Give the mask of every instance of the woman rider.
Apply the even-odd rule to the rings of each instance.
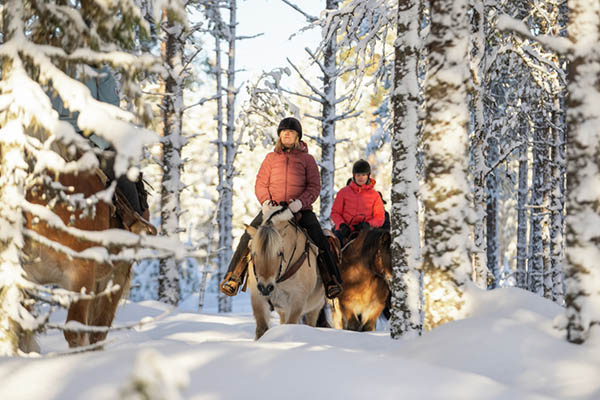
[[[263,161],[256,177],[255,190],[256,197],[262,205],[262,210],[255,219],[251,222],[251,226],[258,227],[262,221],[262,216],[272,204],[287,202],[291,212],[302,214],[298,224],[305,229],[313,242],[317,245],[320,250],[319,262],[322,279],[324,283],[327,297],[331,299],[337,297],[342,292],[341,279],[335,260],[330,250],[328,241],[312,209],[312,203],[319,197],[321,187],[318,167],[314,159],[308,152],[306,144],[302,141],[302,128],[300,123],[296,118],[286,117],[280,123],[277,130],[279,137],[273,152],[269,153]],[[225,294],[231,296],[235,295],[244,278],[247,267],[249,234],[244,233],[232,258],[225,278],[220,285],[220,290]]]
[[[375,180],[370,177],[371,171],[370,164],[366,161],[361,159],[354,163],[352,171],[353,175],[352,181],[337,193],[332,209],[331,218],[335,225],[335,233],[342,244],[351,232],[371,228],[380,228],[384,224],[385,216],[385,212],[382,199],[380,195],[374,188]]]

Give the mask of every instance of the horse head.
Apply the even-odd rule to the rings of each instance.
[[[281,232],[289,223],[293,216],[292,212],[287,207],[277,206],[273,206],[263,217],[263,223],[257,228],[249,226],[246,229],[252,240],[250,247],[253,270],[257,283],[257,288],[263,296],[269,297],[273,292],[285,261],[284,256],[286,252],[284,237],[283,239]]]
[[[369,265],[376,276],[382,279],[391,287],[392,277],[391,248],[391,236],[390,231],[374,229],[366,232],[366,236],[363,243],[363,256],[365,260],[365,265]]]

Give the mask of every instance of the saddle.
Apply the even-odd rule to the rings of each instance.
[[[113,210],[121,220],[121,221],[126,229],[134,233],[139,234],[144,233],[150,235],[156,235],[157,231],[155,227],[141,215],[133,209],[129,201],[117,186],[116,186],[113,198]],[[146,213],[149,207],[147,201],[147,192],[145,188],[143,179],[140,178],[136,185],[140,203]],[[96,168],[96,173],[100,178],[103,183],[107,186],[111,183],[108,177],[100,168]]]
[[[341,265],[342,251],[342,245],[337,237],[331,230],[327,229],[323,229],[324,234],[328,240],[330,249],[336,260],[337,266]]]

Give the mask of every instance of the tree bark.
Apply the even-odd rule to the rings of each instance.
[[[417,158],[419,91],[417,68],[420,50],[418,46],[419,40],[420,1],[416,0],[400,0],[398,6],[397,26],[398,36],[395,47],[394,71],[392,97],[393,117],[392,148],[393,167],[391,196],[392,204],[391,212],[392,242],[391,247],[393,271],[390,331],[391,337],[396,339],[405,335],[420,335],[422,331],[422,297],[423,297],[420,259],[420,246],[417,193],[418,189],[417,166]]]
[[[423,193],[424,213],[424,249],[423,253],[425,278],[425,328],[430,329],[442,324],[465,316],[465,291],[471,268],[469,256],[470,229],[466,220],[472,215],[472,206],[469,196],[469,185],[467,180],[468,126],[469,116],[467,91],[468,71],[466,66],[469,30],[467,0],[432,0],[431,5],[431,26],[429,42],[429,71],[425,86],[426,114],[423,132],[423,146],[425,153],[425,180]]]

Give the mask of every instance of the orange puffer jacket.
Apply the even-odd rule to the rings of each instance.
[[[374,179],[370,179],[367,184],[360,186],[353,181],[347,186],[343,188],[337,193],[332,209],[331,218],[335,224],[335,229],[338,230],[341,224],[346,223],[352,230],[354,225],[363,222],[367,222],[373,227],[379,228],[383,225],[385,217],[385,213],[382,200],[378,192],[373,189],[376,182]]]
[[[258,200],[261,204],[270,199],[276,202],[288,201],[292,199],[299,199],[302,203],[302,210],[312,210],[312,204],[319,196],[321,187],[319,169],[314,159],[309,153],[305,143],[300,141],[300,149],[294,149],[290,151],[275,151],[268,153],[261,165],[256,178],[255,193]]]

